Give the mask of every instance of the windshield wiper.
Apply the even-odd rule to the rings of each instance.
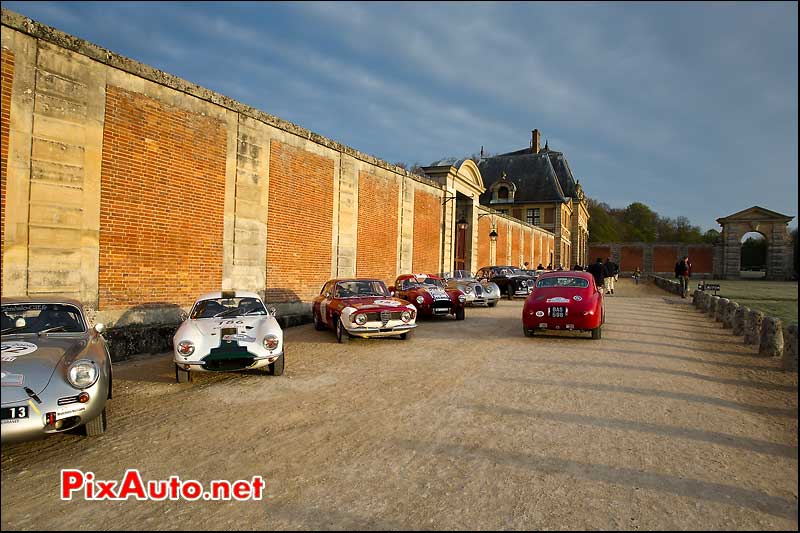
[[[64,327],[65,326],[56,326],[38,332],[38,336],[42,336],[43,335],[51,332],[62,331],[66,331]]]
[[[222,311],[212,316],[212,318],[218,318],[216,317],[226,316],[235,312],[239,311],[239,309],[237,308],[232,308],[224,311]]]
[[[5,330],[0,331],[0,334],[7,334],[11,332],[19,329],[23,329],[25,326],[19,327],[21,326],[12,326],[12,327],[4,329]]]

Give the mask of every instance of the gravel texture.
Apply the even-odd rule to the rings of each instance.
[[[333,332],[316,332],[311,324],[287,330],[287,365],[284,377],[244,373],[200,376],[193,384],[176,385],[169,354],[138,358],[115,365],[115,398],[109,403],[109,431],[95,440],[68,434],[2,449],[2,529],[627,529],[798,529],[797,373],[782,371],[778,358],[764,358],[685,300],[649,285],[621,280],[614,296],[607,296],[603,340],[592,341],[588,333],[523,337],[520,301],[501,301],[495,309],[468,309],[466,321],[440,320],[423,322],[411,340],[355,340],[346,346],[337,344]],[[59,471],[64,467],[94,472],[97,479],[119,480],[128,468],[139,468],[144,479],[238,480],[261,474],[268,480],[263,501],[225,502],[59,501]]]

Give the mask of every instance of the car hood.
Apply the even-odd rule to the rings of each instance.
[[[410,303],[400,298],[390,297],[364,297],[362,298],[349,298],[342,300],[346,306],[358,310],[381,309],[386,309],[407,307]]]
[[[84,351],[87,346],[87,340],[82,337],[33,337],[27,336],[11,339],[7,338],[2,341],[2,383],[3,401],[6,401],[7,391],[12,394],[11,388],[26,387],[38,395],[45,389],[62,360],[72,361]],[[18,395],[13,391],[14,396]]]
[[[266,315],[253,315],[255,316],[233,317],[225,317],[193,320],[189,320],[196,332],[205,337],[214,334],[218,333],[221,329],[236,328],[238,333],[246,333],[257,328],[262,325],[272,324],[276,329],[280,329],[274,317]]]

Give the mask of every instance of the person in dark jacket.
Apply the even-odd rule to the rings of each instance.
[[[616,278],[619,272],[619,266],[615,263],[608,257],[604,265],[605,275],[604,282],[605,284],[606,294],[614,294],[614,287]]]
[[[691,265],[688,256],[685,256],[676,263],[675,270],[675,274],[681,285],[681,297],[686,298],[688,294],[688,284],[691,273]]]
[[[598,257],[595,263],[588,265],[586,271],[593,275],[598,290],[602,291],[604,286],[605,269],[601,258]]]

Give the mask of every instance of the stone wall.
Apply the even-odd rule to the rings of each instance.
[[[637,267],[641,269],[643,274],[652,274],[664,277],[674,276],[674,266],[678,259],[688,254],[692,267],[692,279],[712,279],[718,262],[717,255],[721,256],[714,245],[689,245],[681,243],[639,243],[593,243],[589,245],[589,254],[590,262],[594,262],[597,257],[610,257],[620,265],[621,276],[630,276]]]

